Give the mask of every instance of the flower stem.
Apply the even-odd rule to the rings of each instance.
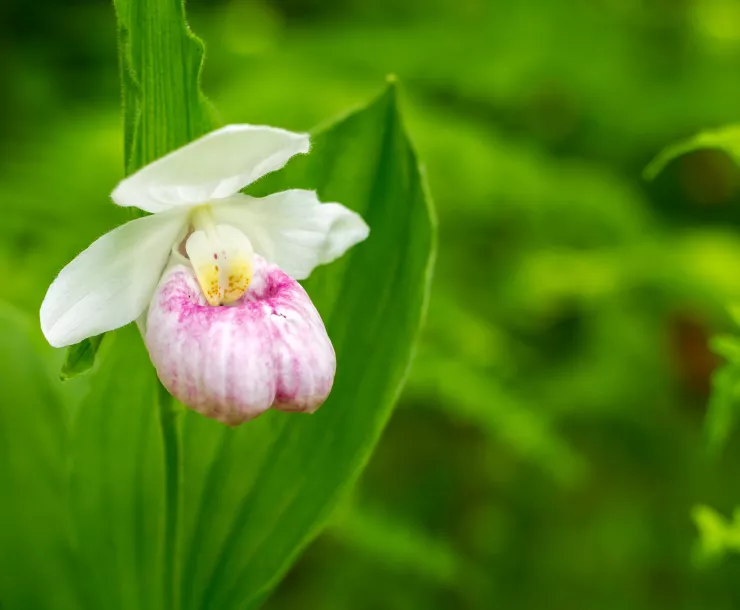
[[[164,501],[163,585],[163,610],[178,610],[180,606],[179,572],[182,474],[180,419],[181,410],[172,397],[162,385],[158,382],[158,398],[159,416],[163,445],[165,494]]]

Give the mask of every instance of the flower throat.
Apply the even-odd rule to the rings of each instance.
[[[250,241],[242,232],[230,225],[216,224],[209,205],[194,207],[189,218],[193,231],[186,241],[185,249],[189,258],[199,284],[208,303],[213,306],[228,305],[237,302],[247,291],[253,274],[253,249]]]

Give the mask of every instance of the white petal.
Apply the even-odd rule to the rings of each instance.
[[[350,247],[367,238],[369,229],[362,216],[337,203],[320,203],[315,192],[304,190],[289,190],[261,198],[255,198],[239,194],[212,208],[213,217],[220,223],[233,225],[242,231],[251,241],[255,251],[269,261],[273,262],[295,279],[306,279],[316,266],[328,263],[343,255]]]
[[[140,218],[129,222],[103,235],[64,268],[50,286],[42,304],[40,314],[42,331],[51,345],[61,347],[76,343],[88,337],[123,326],[138,317],[148,304],[167,261],[172,246],[184,232],[187,216],[179,212]]]
[[[149,307],[146,335],[146,344],[162,384],[181,402],[207,416],[234,426],[255,417],[271,407],[288,411],[313,412],[323,403],[331,390],[336,368],[335,354],[320,316],[300,284],[257,255],[254,259],[254,279],[244,297],[231,306],[214,307],[207,304],[190,265],[175,265],[165,272]]]
[[[266,126],[230,125],[205,135],[153,162],[121,181],[112,194],[113,201],[120,206],[133,206],[153,213],[163,211],[176,206],[191,206],[231,196],[247,185],[263,176],[284,166],[291,157],[309,151],[309,136]]]

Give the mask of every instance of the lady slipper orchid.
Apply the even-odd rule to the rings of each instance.
[[[297,280],[307,278],[316,266],[331,262],[368,236],[369,229],[361,217],[338,203],[320,203],[313,191],[289,190],[258,199],[239,193],[240,189],[284,165],[293,155],[309,152],[309,136],[264,126],[232,125],[213,132],[157,160],[124,179],[111,194],[119,206],[133,206],[150,213],[106,233],[66,266],[52,283],[41,306],[41,328],[52,346],[63,347],[138,320],[157,375],[171,394],[191,408],[230,425],[240,424],[272,407],[283,410],[313,412],[329,395],[335,372],[335,354],[319,314]]]

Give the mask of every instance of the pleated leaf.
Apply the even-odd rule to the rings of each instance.
[[[78,550],[84,575],[80,585],[84,588],[85,608],[89,610],[163,609],[163,499],[164,495],[163,454],[157,407],[157,379],[136,327],[130,326],[110,334],[103,345],[96,370],[90,377],[91,391],[79,407],[70,445],[72,466],[70,492]]]
[[[324,320],[337,354],[338,370],[334,388],[326,404],[313,416],[272,412],[233,431],[190,412],[184,421],[184,507],[182,603],[186,610],[254,608],[324,524],[344,490],[356,478],[378,440],[405,378],[426,303],[435,238],[432,214],[417,160],[404,132],[398,112],[395,87],[391,86],[373,104],[314,136],[311,154],[297,160],[259,186],[267,192],[296,187],[317,189],[322,201],[338,201],[362,214],[371,228],[370,237],[339,261],[315,271],[305,285]]]

